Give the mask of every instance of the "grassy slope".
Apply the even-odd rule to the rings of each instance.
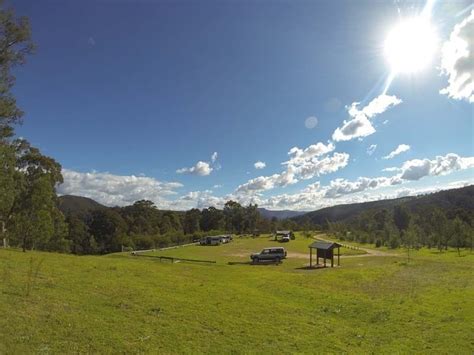
[[[298,268],[307,260],[300,259],[288,260],[279,266],[225,265],[227,249],[254,249],[256,243],[269,244],[264,238],[216,247],[190,247],[165,252],[169,254],[198,258],[206,255],[220,262],[214,265],[160,263],[154,259],[119,255],[81,257],[37,252],[23,253],[12,250],[0,250],[0,352],[16,353],[45,351],[62,352],[83,351],[115,353],[119,351],[199,352],[315,352],[320,345],[324,351],[379,352],[406,352],[419,351],[469,353],[474,352],[474,254],[458,258],[453,250],[440,254],[425,250],[418,252],[413,261],[407,265],[403,257],[370,257],[342,259],[342,268],[306,271]],[[34,266],[41,261],[38,276],[34,281],[30,296],[25,296],[31,259]]]

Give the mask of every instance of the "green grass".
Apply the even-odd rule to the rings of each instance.
[[[279,266],[227,265],[227,261],[249,259],[234,254],[255,251],[270,245],[267,237],[255,239],[243,239],[218,247],[188,247],[167,251],[160,254],[217,260],[218,264],[161,263],[156,259],[119,254],[104,256],[77,256],[35,252],[24,253],[14,250],[0,250],[0,353],[67,352],[94,352],[207,353],[318,352],[385,353],[474,353],[474,255],[464,252],[463,257],[458,257],[456,250],[442,253],[425,250],[417,251],[409,264],[404,256],[341,258],[341,268],[308,270],[300,268],[308,260],[291,257]],[[307,241],[298,239],[283,245],[290,251],[307,252]]]
[[[146,253],[149,255],[154,255],[171,256],[194,259],[211,260],[221,263],[250,261],[250,254],[260,252],[263,248],[276,246],[285,248],[289,254],[291,259],[297,259],[300,263],[305,262],[309,262],[309,250],[308,246],[316,240],[304,237],[297,233],[295,240],[285,243],[274,241],[270,235],[263,235],[257,238],[247,237],[234,237],[234,240],[230,243],[217,246],[203,246],[199,245],[161,251],[157,251],[152,253]],[[340,248],[341,255],[350,255],[367,254],[364,251],[345,248]],[[325,238],[326,236],[321,234],[320,237]]]

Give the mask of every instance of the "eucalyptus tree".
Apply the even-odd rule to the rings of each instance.
[[[16,174],[15,167],[15,153],[11,143],[12,138],[14,135],[14,125],[20,123],[23,115],[22,111],[17,105],[11,90],[15,82],[15,78],[12,73],[12,69],[16,66],[24,63],[27,55],[33,52],[34,47],[31,37],[31,31],[27,17],[16,17],[12,9],[7,9],[2,1],[0,1],[0,197],[0,235],[5,246],[7,243],[7,222],[11,217],[11,213],[16,196],[15,183]]]

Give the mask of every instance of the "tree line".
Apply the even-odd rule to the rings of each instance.
[[[403,204],[399,204],[390,209],[367,210],[345,221],[333,222],[328,221],[324,226],[326,230],[332,233],[340,239],[344,240],[375,244],[376,247],[385,246],[391,248],[405,247],[408,251],[415,248],[425,247],[446,250],[450,247],[455,247],[459,253],[461,248],[469,248],[472,252],[474,232],[474,218],[472,210],[462,208],[445,210],[435,205],[425,205],[412,211]]]
[[[230,233],[245,234],[255,233],[260,228],[265,227],[265,222],[261,219],[256,205],[251,204],[245,207],[234,201],[228,201],[222,210],[212,207],[201,209],[192,209],[184,212],[159,210],[152,201],[140,200],[129,206],[98,209],[82,215],[69,214],[65,220],[69,226],[69,233],[67,238],[70,242],[70,251],[77,254],[108,253],[118,251],[125,247],[135,249],[142,249],[157,248],[186,243],[194,241],[203,236]]]

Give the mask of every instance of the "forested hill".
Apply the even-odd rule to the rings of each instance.
[[[383,209],[391,209],[396,206],[403,205],[411,212],[418,212],[423,209],[430,208],[439,208],[443,210],[447,213],[461,210],[469,214],[474,213],[474,184],[461,188],[441,191],[429,194],[417,196],[383,200],[361,203],[338,205],[307,213],[303,215],[291,218],[298,223],[303,223],[307,222],[315,224],[322,225],[327,221],[334,222],[344,221],[355,218],[363,213]]]
[[[58,198],[59,202],[59,208],[64,215],[75,215],[77,216],[84,215],[96,210],[105,209],[106,207],[92,199],[86,197],[70,195],[63,195]]]
[[[260,212],[261,217],[268,219],[276,218],[280,220],[294,217],[302,215],[306,213],[306,212],[287,210],[268,210],[264,208],[258,208],[259,214]]]

